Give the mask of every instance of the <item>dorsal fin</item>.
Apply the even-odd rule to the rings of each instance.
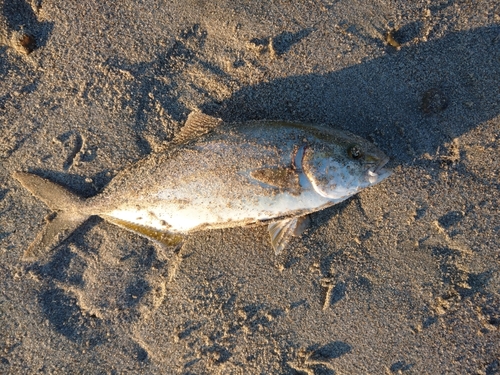
[[[174,138],[172,142],[175,144],[180,144],[188,142],[208,133],[221,124],[222,120],[218,118],[213,117],[197,111],[194,111],[189,114],[184,127],[180,131]]]

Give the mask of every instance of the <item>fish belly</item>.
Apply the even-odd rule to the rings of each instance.
[[[330,205],[331,201],[311,191],[306,191],[296,197],[287,193],[276,194],[272,196],[246,197],[241,200],[228,200],[223,197],[180,197],[176,199],[155,200],[154,204],[150,205],[146,203],[133,206],[127,206],[116,209],[106,214],[117,219],[152,228],[161,231],[177,233],[186,233],[198,230],[233,227],[270,220],[276,218],[286,216],[302,215],[322,209]],[[157,195],[169,194],[176,193],[163,191]]]

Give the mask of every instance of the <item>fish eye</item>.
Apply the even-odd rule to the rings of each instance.
[[[349,145],[347,152],[350,158],[351,157],[353,159],[358,159],[362,157],[363,155],[363,154],[359,146],[357,145],[351,145],[350,147]]]

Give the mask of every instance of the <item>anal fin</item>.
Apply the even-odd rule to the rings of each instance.
[[[137,224],[124,220],[105,215],[99,215],[105,220],[120,227],[135,233],[159,243],[164,246],[169,247],[176,247],[182,244],[184,238],[181,234],[166,232],[161,232],[149,227]]]
[[[286,247],[289,241],[292,236],[300,236],[307,228],[310,222],[309,216],[305,216],[295,217],[284,219],[279,221],[273,222],[268,225],[268,230],[270,234],[271,240],[272,245],[276,255],[280,254]]]

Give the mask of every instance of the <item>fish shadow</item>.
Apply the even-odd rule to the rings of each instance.
[[[440,146],[497,116],[500,111],[500,26],[490,26],[462,32],[451,33],[442,38],[405,47],[398,51],[332,73],[297,75],[245,87],[236,92],[228,99],[221,102],[207,102],[201,110],[229,121],[242,121],[256,119],[277,119],[320,123],[324,123],[356,133],[374,142],[399,164],[427,163],[425,160],[415,162],[426,153],[435,154]]]
[[[158,139],[165,140],[171,137],[155,120],[157,104],[165,109],[169,120],[182,123],[189,111],[179,95],[191,102],[204,102],[199,107],[205,113],[219,117],[229,122],[266,119],[275,119],[326,124],[358,134],[375,143],[399,164],[427,164],[428,160],[417,160],[425,154],[435,155],[442,145],[500,114],[500,26],[491,26],[451,33],[442,38],[416,44],[408,43],[399,50],[391,50],[381,56],[341,70],[323,74],[315,73],[285,77],[243,87],[226,99],[221,99],[217,92],[208,91],[185,73],[195,67],[209,76],[217,77],[221,85],[229,89],[235,81],[225,70],[204,58],[202,52],[208,34],[197,23],[173,40],[170,46],[150,61],[138,64],[130,63],[118,57],[108,60],[107,64],[112,68],[128,70],[136,79],[129,105],[134,106],[138,103],[134,128],[139,148],[144,155],[153,150],[145,135],[152,134]],[[265,44],[271,40],[279,56],[288,54],[291,46],[301,42],[315,29],[304,29],[294,34],[284,33],[260,41]],[[402,43],[414,39],[421,31],[417,24],[401,29],[398,37]],[[372,41],[379,49],[387,48]]]
[[[320,123],[350,131],[371,141],[387,153],[390,158],[389,167],[396,165],[422,167],[436,179],[440,170],[438,157],[429,159],[428,155],[437,156],[441,148],[454,139],[474,129],[482,123],[498,116],[500,112],[500,26],[489,26],[466,31],[451,33],[442,38],[403,47],[398,51],[393,51],[382,56],[341,70],[323,74],[294,75],[244,87],[222,102],[210,101],[200,108],[208,114],[220,117],[229,122],[266,119],[274,119]],[[352,200],[348,200],[331,208],[313,215],[313,222],[318,225],[344,210]],[[455,170],[464,177],[482,181],[486,185],[493,185],[459,163]],[[311,236],[316,228],[312,228],[307,235]]]
[[[71,192],[83,198],[89,198],[94,196],[103,190],[112,179],[113,175],[109,169],[103,170],[92,177],[92,183],[88,183],[85,176],[83,176],[73,173],[52,171],[38,168],[32,168],[27,171],[58,184],[67,189]]]

